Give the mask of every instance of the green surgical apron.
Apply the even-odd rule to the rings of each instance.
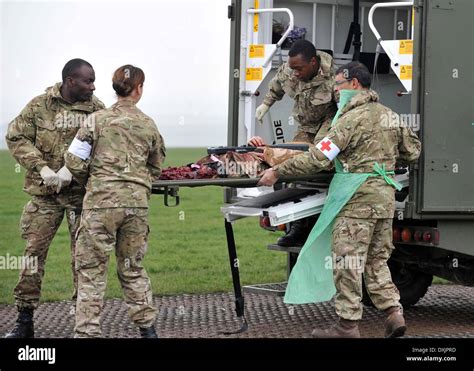
[[[400,190],[401,186],[388,176],[394,172],[385,172],[385,165],[381,166],[375,162],[373,173],[345,173],[340,162],[336,157],[335,162],[336,172],[330,184],[327,197],[321,214],[311,232],[300,253],[297,261],[290,275],[285,293],[284,302],[288,304],[300,304],[321,302],[330,300],[336,293],[333,277],[332,246],[332,232],[335,219],[339,213],[363,183],[371,176],[382,176],[386,182]],[[332,123],[333,127],[343,108],[358,91],[354,90],[340,90],[340,106]]]

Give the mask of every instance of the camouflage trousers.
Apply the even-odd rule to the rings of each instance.
[[[75,235],[80,223],[80,217],[82,206],[83,194],[62,193],[58,195],[40,196],[33,196],[31,200],[25,205],[20,221],[21,235],[27,242],[24,254],[29,259],[37,259],[35,269],[23,269],[20,273],[19,280],[14,290],[14,295],[18,309],[37,309],[41,294],[42,279],[44,275],[45,263],[50,245],[66,213],[70,237],[71,261],[72,272],[74,287],[73,299],[75,299],[77,288],[77,278],[74,267]]]
[[[76,267],[78,275],[78,296],[76,302],[76,315],[75,337],[101,337],[100,319],[107,282],[107,271],[110,253],[114,250],[116,257],[118,278],[123,291],[131,320],[140,327],[149,327],[155,322],[157,311],[153,305],[151,284],[146,272],[141,263],[147,250],[148,226],[148,208],[111,208],[83,210],[80,228],[78,233],[76,255]]]
[[[340,216],[335,219],[333,230],[333,271],[336,290],[335,304],[337,316],[349,320],[358,320],[362,318],[363,307],[361,302],[362,298],[362,273],[365,281],[366,288],[373,303],[380,310],[384,310],[394,306],[401,306],[399,302],[400,298],[398,289],[392,281],[387,262],[394,248],[392,241],[392,219],[362,219]]]

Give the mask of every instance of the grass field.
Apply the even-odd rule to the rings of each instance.
[[[151,230],[147,255],[144,262],[152,282],[154,294],[161,295],[185,293],[224,292],[233,290],[227,252],[223,217],[220,211],[223,201],[223,189],[218,187],[180,188],[181,201],[179,206],[174,208],[164,206],[162,195],[154,195],[151,200],[149,221]],[[275,241],[280,234],[266,231],[259,227],[257,218],[249,218],[236,221],[234,229],[241,274],[242,284],[284,281],[286,276],[286,254],[267,250],[265,245]],[[19,221],[22,209],[30,197],[22,191],[24,170],[19,168],[14,160],[7,151],[0,151],[0,232],[0,256],[22,256],[25,242],[20,238]],[[72,293],[69,242],[66,223],[64,221],[50,247],[43,284],[42,301],[50,301],[68,299]],[[193,161],[205,155],[205,149],[169,149],[165,166],[182,165]],[[0,303],[13,303],[12,291],[18,279],[18,270],[0,270]],[[122,297],[115,269],[115,257],[112,253],[109,269],[107,297]]]
[[[223,201],[223,189],[218,187],[204,187],[200,188],[180,188],[181,203],[178,207],[164,207],[162,195],[152,195],[149,221],[151,230],[148,251],[144,263],[152,282],[154,293],[160,295],[187,293],[226,292],[233,290],[228,260],[223,217],[220,211]],[[257,218],[247,218],[235,222],[234,229],[241,274],[242,284],[276,282],[284,281],[286,277],[286,254],[267,250],[266,245],[275,241],[281,232],[272,233],[264,230],[259,227]],[[0,233],[0,256],[22,256],[25,243],[20,237],[19,222],[22,209],[30,197],[22,191],[24,170],[19,167],[7,151],[0,151]],[[69,241],[66,225],[64,221],[50,247],[43,284],[42,300],[49,301],[68,299],[72,293]],[[165,166],[176,166],[187,164],[205,155],[205,149],[169,149]],[[13,303],[12,291],[18,279],[18,270],[0,270],[0,303]],[[116,275],[115,257],[112,253],[109,269],[107,297],[121,297],[122,293]],[[434,283],[446,283],[449,282],[435,277]]]

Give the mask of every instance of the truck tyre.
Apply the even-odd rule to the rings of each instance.
[[[391,273],[393,282],[397,287],[400,293],[400,302],[405,307],[411,306],[417,303],[426,293],[432,282],[433,275],[422,272],[411,268],[397,261],[389,260],[388,263]],[[363,294],[362,303],[367,306],[374,306],[368,294],[364,282],[363,287]]]

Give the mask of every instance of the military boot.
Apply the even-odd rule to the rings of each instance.
[[[139,328],[141,337],[144,338],[158,338],[154,326],[151,326],[146,328],[142,327]]]
[[[317,328],[312,331],[312,337],[315,338],[360,338],[360,334],[358,326],[358,321],[350,320],[339,318],[339,321],[334,324],[333,326],[328,329],[319,329]]]
[[[397,306],[396,307],[392,307],[384,311],[388,316],[384,323],[385,331],[385,337],[388,338],[400,337],[403,336],[406,330],[406,326],[405,321],[403,315],[403,311],[401,307]]]
[[[6,338],[34,338],[34,330],[33,313],[33,309],[21,309],[17,318],[15,327],[4,337]]]
[[[296,246],[303,246],[308,236],[309,232],[308,228],[307,223],[304,219],[301,219],[291,223],[290,229],[286,235],[281,237],[277,241],[277,245],[287,247]]]

